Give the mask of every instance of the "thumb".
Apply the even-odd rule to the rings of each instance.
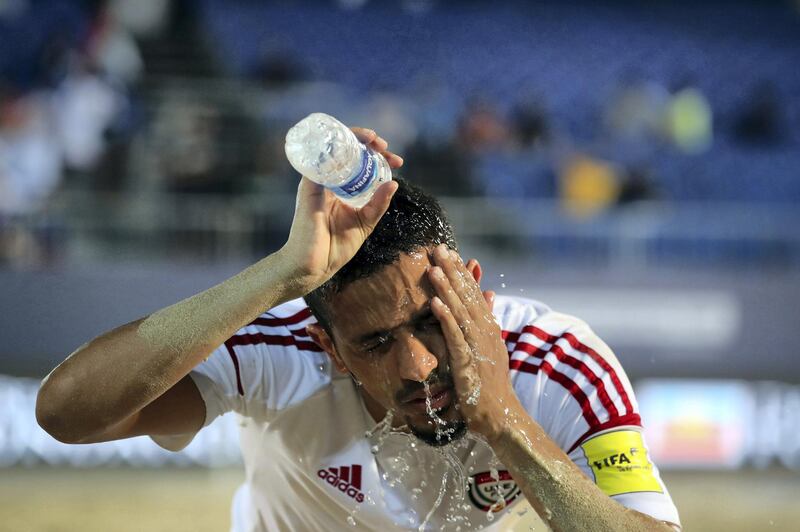
[[[390,201],[400,185],[393,180],[381,185],[376,191],[371,199],[363,207],[359,209],[359,214],[364,228],[369,234],[373,230],[390,205]]]

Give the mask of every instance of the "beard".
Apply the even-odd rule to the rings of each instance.
[[[467,424],[465,420],[461,419],[457,419],[452,421],[446,421],[444,425],[437,424],[435,431],[424,430],[409,424],[409,429],[414,436],[421,441],[426,444],[433,447],[441,447],[458,440],[464,437],[467,432]]]
[[[409,422],[407,424],[408,428],[412,434],[425,444],[435,447],[441,447],[458,440],[465,436],[468,430],[467,423],[458,411],[457,398],[451,404],[430,416],[428,422],[422,427]],[[405,398],[427,385],[431,387],[441,384],[452,390],[455,397],[455,388],[453,378],[448,367],[434,369],[425,383],[409,383],[400,391],[396,395],[396,401],[401,402]],[[453,419],[446,419],[452,415]]]

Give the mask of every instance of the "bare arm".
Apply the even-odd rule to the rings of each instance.
[[[102,335],[80,347],[44,379],[37,398],[36,414],[39,424],[56,439],[70,443],[85,443],[149,434],[177,434],[196,431],[202,424],[206,410],[197,389],[187,374],[235,332],[269,308],[307,293],[327,280],[353,256],[386,210],[397,185],[393,182],[384,184],[362,209],[354,209],[336,200],[329,191],[303,178],[299,186],[295,216],[287,243],[279,250],[231,278],[201,293]],[[384,154],[392,167],[401,166],[402,159],[386,151],[387,143],[372,131],[353,128],[357,135],[374,149]]]
[[[461,408],[470,430],[485,437],[500,460],[508,469],[528,501],[554,531],[588,530],[621,531],[675,531],[674,526],[623,506],[608,496],[580,470],[524,409],[513,390],[508,374],[508,356],[497,325],[491,313],[491,298],[484,294],[456,255],[441,246],[434,253],[436,264],[428,273],[438,295],[432,299],[432,310],[440,321],[450,354],[450,364]]]
[[[595,530],[635,532],[659,531],[673,532],[680,527],[664,522],[660,522],[647,515],[623,506],[609,497],[577,467],[544,431],[519,405],[519,410],[506,418],[508,422],[500,432],[489,441],[499,460],[506,466],[529,502],[554,531]]]

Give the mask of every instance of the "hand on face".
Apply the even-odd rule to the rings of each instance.
[[[428,270],[429,278],[437,293],[430,303],[434,314],[439,319],[449,352],[449,363],[459,401],[460,410],[470,429],[491,439],[501,431],[508,413],[520,409],[519,402],[513,390],[508,373],[508,354],[500,333],[500,326],[495,322],[491,309],[494,294],[481,292],[480,288],[457,254],[441,244],[433,253],[435,265]]]

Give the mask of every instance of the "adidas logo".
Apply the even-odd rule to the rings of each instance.
[[[326,482],[343,493],[354,499],[356,502],[360,503],[364,501],[364,494],[360,491],[361,487],[361,481],[362,465],[354,464],[350,466],[332,467],[318,470],[318,476]]]

